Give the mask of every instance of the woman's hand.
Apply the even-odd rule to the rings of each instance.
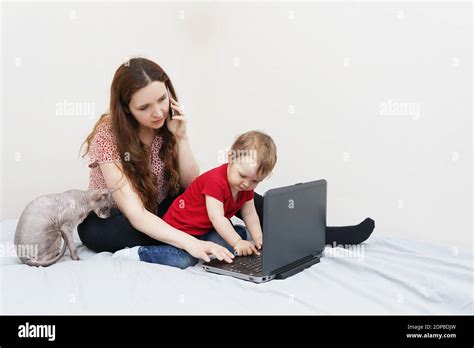
[[[255,247],[250,241],[244,240],[240,240],[239,242],[235,244],[234,248],[238,255],[241,256],[245,256],[252,255],[253,252],[257,255],[261,255],[260,254]]]
[[[213,255],[220,261],[224,260],[228,263],[232,263],[234,256],[228,249],[215,243],[207,241],[202,241],[198,239],[194,238],[194,239],[186,250],[191,255],[196,258],[203,259],[206,263],[211,261],[209,255]]]
[[[169,95],[170,101],[170,105],[171,109],[175,111],[174,115],[171,119],[169,118],[166,119],[168,130],[178,139],[183,139],[186,135],[186,125],[187,121],[184,115],[183,109],[177,101],[173,99],[170,93]]]

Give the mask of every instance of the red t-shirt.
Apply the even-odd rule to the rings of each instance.
[[[240,191],[235,202],[227,179],[227,170],[228,164],[226,163],[220,166],[202,174],[193,181],[183,194],[177,197],[163,217],[163,220],[172,226],[182,231],[192,235],[203,235],[209,232],[213,227],[208,215],[205,196],[208,195],[222,202],[224,206],[224,214],[226,218],[230,218],[236,214],[241,208],[245,202],[254,198],[254,191]]]

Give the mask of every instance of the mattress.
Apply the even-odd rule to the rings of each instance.
[[[473,254],[471,250],[456,250],[451,247],[397,237],[377,232],[361,245],[348,248],[340,246],[325,248],[321,262],[289,278],[261,284],[256,284],[225,276],[208,273],[198,265],[184,270],[145,262],[117,259],[107,252],[95,253],[81,244],[76,231],[75,236],[81,261],[71,260],[68,253],[57,263],[49,267],[32,267],[22,264],[14,253],[13,240],[17,220],[0,221],[0,269],[1,291],[0,314],[154,314],[158,315],[205,314],[278,314],[301,315],[334,314],[473,314]]]

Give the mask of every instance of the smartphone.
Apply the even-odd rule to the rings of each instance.
[[[169,112],[170,120],[174,115],[175,117],[175,113],[174,110],[171,106],[171,95],[169,90],[167,86],[167,90],[169,102]]]

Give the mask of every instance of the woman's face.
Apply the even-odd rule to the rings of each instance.
[[[145,127],[153,129],[159,129],[166,123],[166,117],[169,113],[169,98],[167,89],[164,82],[154,81],[145,87],[137,91],[133,94],[129,104],[129,108],[132,114],[142,127]]]

